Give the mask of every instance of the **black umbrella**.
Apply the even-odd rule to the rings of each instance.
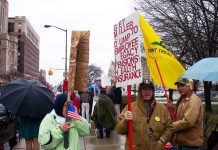
[[[28,80],[20,78],[20,79],[15,80],[8,84],[0,88],[0,103],[1,103],[11,111],[11,113],[17,115],[15,116],[32,117],[36,117],[40,118],[43,117],[53,109],[54,101],[54,95],[52,91],[47,88],[42,84],[38,81],[34,80]]]

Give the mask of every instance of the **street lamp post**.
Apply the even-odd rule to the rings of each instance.
[[[63,92],[66,91],[67,93],[67,29],[65,30],[56,26],[50,25],[44,25],[45,28],[54,27],[65,32],[66,34],[66,38],[65,53],[65,75],[64,73],[65,78],[63,84]],[[68,136],[66,136],[70,133],[68,132],[69,131],[65,132],[64,137],[64,148],[68,149],[67,148],[69,147],[69,143]],[[66,117],[66,121],[68,121],[68,119],[70,118]],[[67,110],[68,112],[68,108],[67,106]]]
[[[67,28],[66,30],[56,26],[52,25],[44,25],[45,28],[48,28],[53,27],[63,31],[66,33],[66,38],[65,51],[65,71],[64,75],[65,79],[64,77],[65,81],[67,81]]]

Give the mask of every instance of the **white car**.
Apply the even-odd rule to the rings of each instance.
[[[122,95],[125,96],[127,95],[127,91],[122,91]],[[132,91],[131,90],[131,95],[135,95],[136,94]]]
[[[158,97],[165,97],[166,95],[164,91],[155,91],[155,96]]]
[[[205,91],[197,91],[196,94],[201,100],[204,100],[205,99],[204,92]],[[217,91],[211,91],[210,96],[210,98],[212,98],[216,97],[217,93]]]

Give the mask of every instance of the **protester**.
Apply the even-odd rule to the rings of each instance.
[[[131,111],[128,111],[126,106],[119,116],[117,120],[116,130],[119,134],[126,135],[126,139],[125,148],[127,150],[129,149],[129,145],[128,120],[132,120],[132,125],[133,145],[133,149],[136,150],[146,149],[147,150],[165,150],[164,145],[170,140],[172,133],[172,123],[169,112],[166,107],[162,104],[155,101],[154,88],[154,84],[150,81],[146,80],[139,84],[137,100],[131,103]]]
[[[101,89],[100,92],[101,95],[100,96],[98,100],[95,105],[92,118],[95,124],[95,127],[99,130],[99,134],[98,138],[103,138],[103,129],[105,129],[106,135],[107,139],[108,138],[110,137],[110,133],[115,127],[116,122],[115,121],[116,112],[114,106],[113,102],[112,101],[106,94],[106,93],[105,89]]]
[[[177,149],[180,150],[199,150],[200,147],[203,143],[203,107],[200,99],[192,90],[193,83],[189,79],[183,78],[179,78],[175,83],[176,86],[177,84],[178,91],[181,95],[176,105],[175,114],[176,120],[173,124],[174,137],[173,140],[177,145]]]
[[[106,88],[106,92],[107,96],[111,98],[111,99],[114,104],[116,100],[115,99],[115,91],[116,87],[114,86],[107,86]]]
[[[82,116],[88,120],[89,121],[90,120],[89,115],[90,117],[89,113],[90,107],[89,101],[90,103],[90,94],[89,96],[88,91],[84,91],[81,95],[80,99],[82,103]]]
[[[19,131],[22,137],[24,137],[26,146],[26,150],[39,150],[40,148],[38,141],[38,137],[39,129],[40,124],[43,118],[37,118],[23,117],[19,117],[18,119],[19,127]]]
[[[76,107],[78,115],[79,113],[80,115],[80,99],[78,95],[73,91],[72,93],[71,91],[71,96],[72,104]]]
[[[114,101],[115,107],[117,114],[118,116],[120,113],[120,109],[122,101],[122,92],[121,87],[117,87],[115,90],[115,103]]]
[[[68,136],[69,144],[68,150],[80,150],[80,137],[86,136],[90,134],[91,127],[87,120],[80,116],[79,116],[75,119],[69,118],[69,121],[65,122],[65,118],[67,114],[66,110],[67,106],[66,99],[67,101],[67,95],[65,94],[62,94],[58,95],[55,101],[54,110],[50,113],[45,116],[40,125],[39,136],[39,142],[42,146],[43,149],[50,149],[63,150],[64,148],[64,132],[70,131],[68,132]]]
[[[95,95],[96,92],[93,87],[88,93],[90,97],[89,102],[89,116],[91,116],[92,109],[93,105],[93,99]]]

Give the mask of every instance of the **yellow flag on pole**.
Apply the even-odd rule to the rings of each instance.
[[[155,84],[163,85],[162,84],[160,76],[161,75],[164,82],[165,87],[169,88],[176,89],[176,86],[174,84],[176,81],[181,75],[185,70],[183,66],[181,64],[170,51],[166,50],[164,44],[163,44],[161,39],[149,24],[144,18],[141,14],[139,17],[139,22],[140,26],[144,39],[144,45],[146,56],[148,67],[149,67],[150,73]]]

